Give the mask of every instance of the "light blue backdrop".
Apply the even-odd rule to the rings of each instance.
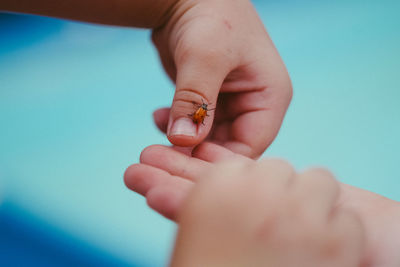
[[[129,164],[137,162],[140,150],[153,143],[169,144],[152,123],[152,111],[159,107],[171,105],[173,86],[164,74],[146,31],[90,25],[45,18],[2,16],[0,20],[0,170],[0,187],[4,205],[11,205],[46,222],[68,235],[126,262],[158,267],[167,262],[174,234],[174,225],[145,206],[145,199],[125,189],[122,178],[124,170]],[[256,6],[287,66],[294,84],[294,98],[278,137],[265,155],[284,157],[301,169],[316,165],[328,166],[343,181],[400,200],[400,177],[398,152],[400,148],[400,36],[399,1],[255,1]]]

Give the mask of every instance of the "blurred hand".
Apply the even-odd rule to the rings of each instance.
[[[187,198],[195,183],[208,177],[207,172],[214,169],[214,165],[222,161],[230,160],[251,166],[254,165],[254,161],[216,145],[206,142],[195,148],[192,158],[169,147],[156,145],[146,148],[142,153],[140,159],[141,163],[130,166],[125,173],[125,184],[132,190],[146,197],[149,206],[168,218],[177,221],[181,213]],[[370,192],[340,183],[340,192],[336,205],[355,210],[363,222],[366,233],[366,252],[364,256],[365,266],[400,266],[400,256],[397,251],[400,246],[400,207],[399,203]],[[309,195],[315,199],[328,188],[323,190],[317,189]],[[293,171],[291,166],[286,165],[287,172]],[[250,179],[250,175],[246,173],[245,178]],[[270,176],[270,171],[266,171],[266,175]],[[332,185],[334,191],[338,185]],[[214,184],[209,188],[213,191]],[[330,180],[330,178],[321,178],[324,180]],[[222,190],[226,185],[221,185]]]
[[[178,218],[179,228],[171,266],[298,266],[317,267],[332,266],[351,267],[360,266],[364,242],[364,234],[362,225],[355,214],[336,205],[339,192],[339,185],[330,173],[321,169],[313,169],[297,175],[293,168],[286,162],[279,160],[262,160],[258,162],[251,162],[232,159],[223,163],[217,163],[205,173],[188,197]]]
[[[162,63],[167,73],[176,84],[176,90],[171,109],[157,110],[154,114],[155,121],[159,128],[167,133],[168,138],[173,145],[189,147],[197,145],[206,139],[222,145],[238,153],[254,158],[260,155],[274,139],[279,129],[292,96],[291,82],[285,67],[255,10],[249,0],[109,0],[69,0],[67,4],[56,5],[50,0],[2,0],[0,4],[0,10],[28,13],[105,24],[141,27],[153,29],[152,39],[159,52]],[[188,114],[192,114],[197,107],[192,103],[202,104],[203,100],[210,109],[217,107],[216,111],[210,111],[203,124],[194,124]]]
[[[339,194],[339,185],[330,173],[321,169],[315,169],[299,174],[286,162],[279,160],[262,160],[258,162],[238,156],[221,163],[197,165],[186,162],[180,174],[198,182],[186,199],[178,216],[179,228],[175,252],[172,261],[172,266],[304,266],[313,267],[332,266],[359,266],[364,244],[362,225],[355,214],[336,205]]]
[[[153,41],[159,52],[162,63],[169,76],[176,84],[176,91],[171,108],[157,110],[154,114],[156,124],[165,133],[172,144],[179,146],[195,146],[205,139],[222,145],[235,152],[254,158],[259,156],[266,149],[276,136],[292,96],[291,81],[280,57],[257,14],[249,0],[183,0],[177,2],[171,10],[171,15],[164,26],[153,31]],[[193,103],[202,104],[203,101],[216,111],[210,111],[202,124],[194,124],[188,114],[192,114],[197,108]]]

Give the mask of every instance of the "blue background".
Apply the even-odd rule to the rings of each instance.
[[[143,198],[129,191],[124,187],[122,176],[126,166],[138,161],[139,152],[145,147],[155,143],[168,144],[167,139],[153,126],[151,113],[154,109],[170,105],[173,95],[173,86],[163,72],[155,50],[151,44],[148,31],[114,27],[99,26],[39,17],[10,15],[2,14],[0,20],[0,263],[27,265],[118,265],[161,266],[168,261],[175,230],[175,225],[148,209]],[[294,86],[294,97],[279,135],[265,155],[286,158],[300,169],[316,165],[328,166],[341,181],[400,200],[399,178],[400,120],[400,36],[399,1],[287,1],[253,1],[289,70]]]

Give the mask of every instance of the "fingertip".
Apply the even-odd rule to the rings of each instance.
[[[156,125],[161,132],[165,133],[167,132],[168,120],[169,120],[170,108],[162,108],[155,110],[153,113],[153,119]]]
[[[140,155],[140,162],[143,163],[148,163],[154,161],[157,156],[158,158],[158,156],[163,149],[165,149],[165,146],[161,145],[151,145],[143,149]]]
[[[195,137],[183,135],[174,135],[170,136],[167,136],[168,139],[173,145],[181,147],[191,147],[197,145],[201,140],[199,142],[199,139]]]
[[[171,123],[173,124],[168,126],[167,135],[168,140],[175,146],[186,147],[192,147],[197,145],[203,141],[206,137],[208,133],[210,126],[206,126],[200,123],[198,124],[194,123],[192,119],[188,117],[183,117],[176,120]]]
[[[206,136],[204,133],[204,129],[202,129],[202,125],[194,123],[192,119],[188,117],[182,117],[170,122],[167,131],[167,137],[170,142],[175,145],[185,147],[190,146],[194,146],[201,142]]]
[[[201,90],[188,89],[180,88],[177,84],[177,88],[171,108],[167,129],[167,137],[172,144],[179,146],[195,146],[204,140],[211,129],[214,117],[214,112],[210,104],[210,100],[216,102],[218,94],[218,91],[215,92],[211,91],[206,93]]]
[[[144,172],[146,171],[143,165],[141,164],[133,164],[127,168],[124,174],[124,182],[127,188],[142,195],[145,195],[148,189],[148,186],[143,178],[145,177],[145,173]]]
[[[130,189],[130,177],[132,176],[131,172],[132,174],[132,166],[134,165],[130,165],[125,171],[123,175],[123,180],[126,187]]]

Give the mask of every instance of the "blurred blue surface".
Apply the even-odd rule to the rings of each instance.
[[[148,145],[156,143],[167,144],[167,140],[153,126],[151,114],[155,108],[171,105],[173,86],[168,80],[159,64],[156,51],[151,47],[148,31],[121,28],[98,26],[30,16],[0,15],[0,190],[3,200],[0,209],[0,247],[7,250],[7,255],[1,255],[0,262],[8,260],[18,264],[26,257],[25,264],[38,262],[44,265],[102,265],[118,265],[161,266],[167,262],[173,239],[175,226],[146,207],[144,199],[128,191],[123,185],[122,174],[128,165],[137,161],[140,151]],[[400,200],[398,159],[400,128],[400,87],[399,74],[400,66],[399,1],[287,1],[254,1],[256,6],[289,70],[295,90],[293,101],[278,137],[265,155],[287,158],[301,169],[314,165],[328,166],[342,181]]]
[[[82,241],[73,238],[58,230],[53,226],[24,211],[10,203],[4,204],[0,209],[0,262],[1,266],[81,266],[141,266],[141,264],[134,265],[130,263],[111,256],[106,251],[102,251]]]

